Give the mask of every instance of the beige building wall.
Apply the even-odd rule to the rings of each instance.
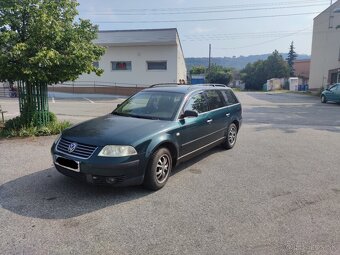
[[[177,82],[178,73],[177,72],[178,68],[177,67],[177,45],[160,45],[158,46],[108,46],[105,53],[99,62],[99,67],[104,70],[104,73],[98,77],[94,73],[81,75],[75,82],[85,85],[93,85],[95,81],[99,84],[104,83],[110,84],[117,83],[120,85],[129,85],[148,86],[157,83],[164,83]],[[167,61],[167,70],[147,70],[147,61]],[[131,61],[131,70],[112,70],[112,61]]]
[[[318,89],[330,83],[332,74],[339,72],[340,74],[340,1],[337,1],[331,6],[314,19],[312,50],[311,62],[310,79],[309,85],[310,89]]]
[[[181,44],[178,37],[177,38],[177,81],[181,80],[179,79],[185,80],[185,83],[187,83],[187,70],[186,66],[185,59],[181,46]]]

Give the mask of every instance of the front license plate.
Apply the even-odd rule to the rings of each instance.
[[[56,155],[55,158],[55,164],[72,171],[79,172],[80,172],[79,162],[77,161],[72,160],[62,157]]]

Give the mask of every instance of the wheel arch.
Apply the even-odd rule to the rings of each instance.
[[[149,157],[155,153],[155,152],[161,148],[165,148],[169,150],[170,151],[173,163],[173,167],[175,167],[177,163],[178,155],[178,149],[176,145],[172,142],[167,140],[165,141],[163,141],[156,145],[148,154],[148,161],[147,165],[149,165],[151,158]]]

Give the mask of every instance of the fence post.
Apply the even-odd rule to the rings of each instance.
[[[73,95],[74,93],[74,80],[72,84],[73,90]]]

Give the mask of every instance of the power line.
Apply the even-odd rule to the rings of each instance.
[[[234,9],[222,9],[218,10],[198,11],[191,11],[181,12],[183,11],[175,12],[153,13],[118,13],[114,11],[115,12],[101,13],[92,13],[92,15],[97,16],[135,16],[156,15],[179,15],[196,14],[200,14],[219,13],[249,11],[270,10],[283,9],[303,8],[312,7],[323,6],[326,4],[309,4],[309,5],[287,6],[268,7],[256,8]]]
[[[96,21],[93,23],[102,24],[127,24],[148,23],[170,23],[191,22],[195,22],[212,21],[216,21],[237,20],[253,19],[264,18],[269,18],[284,17],[295,16],[308,15],[317,14],[320,12],[307,12],[303,13],[283,14],[268,15],[252,16],[239,17],[221,18],[200,19],[195,19],[175,20],[154,20],[150,21],[150,20],[129,21]]]
[[[155,8],[133,9],[114,9],[115,12],[119,12],[120,13],[124,12],[128,13],[133,12],[157,12],[174,11],[172,12],[182,11],[189,10],[187,11],[202,10],[218,10],[222,8],[239,8],[248,7],[255,6],[253,7],[265,6],[269,6],[290,5],[298,4],[300,5],[304,3],[308,4],[325,3],[329,3],[329,1],[327,0],[304,0],[299,1],[295,1],[275,2],[260,3],[250,4],[252,3],[233,5],[226,5],[214,6],[208,5],[210,6],[191,7],[171,8]],[[88,13],[93,13],[93,11],[89,11],[91,12],[87,12]],[[86,11],[81,12],[86,13]],[[107,12],[106,10],[104,13]]]
[[[253,47],[269,43],[270,42],[276,41],[281,39],[286,38],[291,36],[302,32],[306,30],[307,29],[309,29],[309,27],[302,30],[296,31],[295,32],[288,35],[282,36],[278,38],[273,39],[258,43],[254,44],[246,45],[239,47],[222,48],[215,48],[218,50],[226,50],[241,49],[246,48]]]

